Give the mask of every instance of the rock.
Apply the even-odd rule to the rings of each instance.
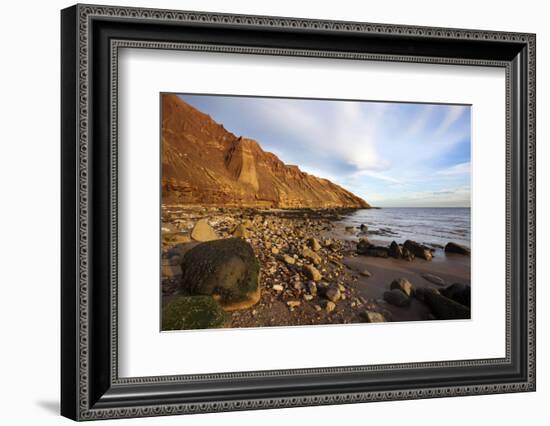
[[[320,281],[322,277],[321,273],[313,266],[311,265],[304,265],[303,270],[307,277],[314,281]]]
[[[388,248],[380,246],[376,246],[372,245],[359,252],[358,250],[358,253],[363,255],[375,257],[385,258],[389,257],[389,255]]]
[[[308,241],[308,243],[312,250],[316,252],[320,250],[321,249],[321,245],[319,241],[315,238],[310,238]]]
[[[432,283],[440,286],[444,286],[446,284],[444,280],[441,278],[435,275],[428,273],[425,273],[421,274],[421,276],[428,281]]]
[[[315,306],[314,304],[314,309],[318,312],[322,310],[321,306],[320,306],[316,304]]]
[[[181,265],[182,269],[182,276],[179,287],[182,292],[193,295],[211,295],[218,300],[226,310],[242,309],[253,305],[260,299],[260,289],[259,285],[260,265],[250,244],[239,238],[231,238],[201,243],[195,246],[184,255]]]
[[[191,233],[191,238],[197,241],[201,241],[202,242],[216,240],[219,238],[213,228],[209,225],[207,219],[200,219],[195,225]]]
[[[290,308],[292,309],[296,307],[300,306],[301,302],[299,301],[288,301],[287,304],[289,307]]]
[[[284,287],[282,285],[278,284],[274,284],[272,287],[272,289],[278,292],[282,292],[284,289]]]
[[[163,232],[162,235],[163,242],[165,242],[171,244],[176,244],[187,243],[191,241],[191,239],[187,233],[175,232]]]
[[[425,296],[426,292],[430,292],[432,293],[439,294],[439,290],[428,287],[423,287],[421,288],[417,288],[415,291],[415,298],[420,301],[423,302],[425,301]]]
[[[400,246],[394,241],[393,240],[389,247],[388,252],[389,256],[396,258],[400,258],[403,256],[403,252],[401,246]]]
[[[402,251],[402,258],[410,262],[414,260],[415,256],[411,251],[405,248],[403,248]]]
[[[440,293],[444,296],[450,299],[467,307],[470,307],[471,299],[471,286],[459,283],[455,283],[441,290]]]
[[[352,226],[346,226],[345,228],[345,232],[348,233],[349,233],[353,234],[354,232],[354,227]]]
[[[371,323],[386,322],[386,319],[382,313],[376,312],[368,310],[365,311],[361,313],[361,315],[364,319],[365,318],[368,323]]]
[[[286,254],[283,255],[278,258],[286,263],[286,264],[293,265],[295,264],[295,259],[292,257]]]
[[[385,292],[384,291],[383,298],[386,302],[395,306],[402,307],[409,306],[411,302],[409,297],[405,293],[399,289],[393,289]]]
[[[444,249],[446,253],[453,253],[465,255],[470,255],[470,250],[468,247],[453,242],[449,242],[445,247],[445,249]]]
[[[271,249],[271,253],[275,255],[279,254],[279,249],[276,247],[272,247]]]
[[[247,228],[242,224],[238,225],[237,225],[232,235],[235,237],[242,238],[244,239],[249,238],[249,232]]]
[[[182,330],[197,329],[218,328],[229,327],[232,316],[223,310],[219,303],[210,296],[178,296],[162,310],[162,330]]]
[[[304,247],[302,253],[303,257],[308,258],[316,265],[319,265],[321,262],[321,258],[316,252],[311,249],[307,247]]]
[[[428,306],[437,319],[470,319],[470,310],[469,308],[446,297],[440,294],[431,292],[424,292],[424,301]]]
[[[396,289],[400,290],[408,296],[412,296],[414,293],[414,288],[411,282],[409,281],[405,278],[398,278],[393,281],[390,285],[390,290]]]
[[[304,300],[309,301],[313,300],[314,296],[310,294],[304,294],[303,296]]]
[[[368,248],[372,246],[372,245],[368,240],[367,238],[362,238],[357,244],[356,250],[358,254],[364,254],[364,253]]]
[[[162,262],[161,274],[162,278],[177,279],[181,278],[182,272],[180,265],[175,265],[170,263],[166,263]]]
[[[303,288],[303,283],[300,281],[295,281],[293,284],[293,288],[298,291],[301,291]]]
[[[330,313],[336,309],[336,305],[335,303],[331,301],[327,301],[325,306],[325,310]]]
[[[336,302],[341,299],[342,295],[340,289],[336,286],[330,285],[324,292],[324,297],[333,302]]]
[[[369,277],[373,276],[372,275],[367,269],[363,269],[359,271],[359,274],[368,278]]]
[[[166,252],[166,256],[170,258],[177,256],[180,258],[180,264],[182,259],[186,252],[187,252],[197,245],[201,243],[199,242],[193,241],[193,242],[177,244],[173,246]]]
[[[365,224],[361,224],[359,228],[362,233],[367,233],[368,231],[368,226]]]
[[[317,295],[317,286],[315,282],[316,281],[308,281],[306,284],[306,288],[310,295],[315,296]]]
[[[406,240],[402,248],[408,250],[417,257],[427,260],[432,260],[432,254],[430,250],[426,247],[416,242],[411,240]]]

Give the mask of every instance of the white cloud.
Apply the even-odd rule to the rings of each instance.
[[[299,104],[288,102],[273,109],[267,104],[263,104],[252,113],[265,123],[275,128],[282,128],[293,135],[293,139],[322,152],[325,156],[330,157],[343,161],[359,170],[368,170],[379,171],[389,168],[389,162],[381,157],[376,146],[377,128],[388,108],[388,104],[372,104],[369,106],[370,116],[365,116],[359,102],[336,102],[331,105],[332,110],[330,120],[315,115],[315,111]]]
[[[464,114],[468,107],[466,106],[459,106],[456,105],[447,107],[447,112],[436,131],[435,132],[435,136],[440,136],[446,134],[453,124],[457,122],[463,114]]]
[[[399,184],[403,183],[400,180],[382,173],[374,171],[368,170],[360,170],[349,177],[353,179],[364,176],[369,176],[377,179],[380,180],[393,183]]]
[[[454,176],[458,175],[469,174],[471,171],[471,163],[469,162],[463,162],[465,163],[460,163],[444,169],[437,171],[437,174],[447,176]]]

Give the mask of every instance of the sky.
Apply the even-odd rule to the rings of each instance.
[[[470,207],[470,165],[471,153],[470,106],[462,105],[322,100],[278,98],[263,98],[188,94],[179,96],[185,101],[205,113],[236,135],[256,140],[265,151],[274,152],[284,163],[297,165],[305,172],[331,180],[364,199],[373,206],[384,207]]]

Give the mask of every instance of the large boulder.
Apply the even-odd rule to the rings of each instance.
[[[441,294],[450,299],[467,307],[470,307],[471,299],[471,287],[468,285],[460,283],[455,283],[441,290]]]
[[[242,309],[253,305],[258,302],[260,295],[259,279],[260,265],[250,244],[239,238],[231,238],[200,243],[184,255],[181,265],[182,271],[182,277],[180,281],[180,288],[184,293],[192,295],[212,295],[227,310]]]
[[[436,292],[424,292],[423,297],[424,301],[428,306],[437,319],[470,319],[470,309],[467,307]]]
[[[402,248],[409,251],[417,257],[427,260],[432,260],[432,253],[428,248],[423,245],[411,240],[406,240]]]
[[[401,307],[405,307],[410,305],[411,301],[409,297],[402,291],[398,289],[394,289],[384,292],[383,298],[386,302],[395,306]]]
[[[196,241],[200,241],[202,242],[206,241],[210,241],[218,239],[218,237],[214,229],[208,223],[207,219],[200,219],[195,225],[192,230],[191,234],[191,238]]]
[[[393,280],[391,284],[390,285],[390,289],[393,290],[395,289],[400,290],[408,296],[410,297],[410,296],[414,295],[414,287],[410,281],[405,278],[399,278],[394,280]]]
[[[210,296],[179,296],[165,307],[162,314],[162,330],[182,330],[197,329],[218,328],[229,327],[231,320],[231,316],[223,310],[219,303]]]
[[[453,242],[449,242],[445,247],[445,249],[444,249],[446,253],[452,253],[466,255],[470,256],[470,250],[468,247]]]

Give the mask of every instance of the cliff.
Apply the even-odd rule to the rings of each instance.
[[[369,204],[362,199],[326,179],[319,178],[301,171],[297,166],[284,164],[275,154],[264,151],[258,143],[254,140],[236,136],[217,123],[210,117],[185,102],[176,95],[162,95],[162,191],[163,203],[172,203],[205,205],[273,208],[368,208]]]

